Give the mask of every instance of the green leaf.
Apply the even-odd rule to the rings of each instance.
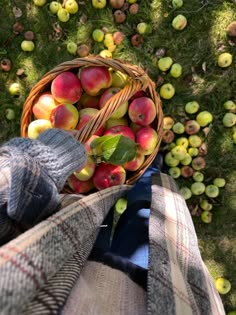
[[[129,138],[122,135],[106,135],[99,138],[94,139],[91,144],[92,153],[94,154],[95,158],[97,157],[95,156],[101,157],[103,161],[116,165],[121,165],[131,160],[135,157],[137,144]]]

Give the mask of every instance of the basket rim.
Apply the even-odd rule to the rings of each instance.
[[[27,129],[29,124],[33,119],[33,114],[32,109],[34,102],[56,76],[63,72],[88,66],[102,66],[123,72],[128,75],[128,81],[124,88],[119,93],[119,99],[116,94],[115,94],[99,112],[96,116],[92,119],[80,130],[73,135],[79,141],[84,142],[104,123],[119,106],[121,102],[127,100],[138,91],[141,90],[147,91],[156,106],[157,114],[157,124],[156,129],[158,136],[158,142],[155,149],[151,155],[147,156],[141,168],[134,172],[133,171],[133,176],[126,180],[126,184],[133,184],[143,173],[152,162],[158,152],[161,142],[163,131],[163,118],[162,103],[159,95],[156,90],[156,85],[150,78],[145,70],[136,65],[132,65],[120,59],[114,58],[104,58],[100,56],[89,56],[82,58],[76,58],[72,60],[63,62],[59,64],[42,76],[40,80],[34,85],[24,103],[21,118],[21,137],[27,137]]]

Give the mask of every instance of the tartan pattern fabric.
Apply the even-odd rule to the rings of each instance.
[[[110,188],[90,195],[77,200],[73,195],[71,205],[68,195],[64,202],[64,208],[54,215],[0,248],[0,314],[6,315],[11,314],[60,314],[74,283],[79,276],[82,267],[85,263],[104,218],[115,201],[121,196],[127,193],[131,186],[122,185]],[[149,225],[150,252],[148,274],[147,301],[147,314],[188,315],[221,315],[225,314],[221,300],[214,286],[212,279],[201,258],[197,244],[197,240],[192,220],[185,202],[179,193],[174,181],[166,174],[158,174],[153,177],[151,214]]]

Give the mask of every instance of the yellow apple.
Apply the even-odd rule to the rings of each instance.
[[[219,67],[224,68],[225,68],[231,65],[233,60],[233,58],[232,54],[225,52],[223,53],[221,53],[218,57],[217,64],[218,62]]]
[[[166,83],[162,85],[160,89],[160,96],[164,99],[170,99],[174,96],[175,92],[175,90],[174,86],[170,83]]]
[[[111,86],[116,87],[123,88],[125,85],[127,81],[127,75],[119,71],[112,71],[114,70],[111,71],[112,75],[112,82]]]
[[[43,131],[47,129],[52,128],[52,125],[50,121],[45,119],[36,119],[29,124],[28,129],[28,137],[31,139],[36,139]]]
[[[92,4],[94,8],[99,9],[103,9],[106,5],[106,0],[92,0]]]
[[[90,157],[88,155],[87,160],[87,162],[83,169],[78,172],[75,171],[74,173],[75,177],[81,181],[86,181],[90,179],[94,174],[96,168],[96,164],[94,160]]]
[[[231,289],[231,285],[230,281],[222,277],[215,279],[215,284],[217,291],[221,294],[227,294]]]

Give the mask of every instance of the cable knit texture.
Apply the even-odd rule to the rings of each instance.
[[[15,138],[0,147],[0,243],[10,239],[20,232],[26,230],[56,211],[60,201],[59,193],[65,184],[67,177],[74,171],[83,167],[86,161],[86,155],[84,145],[80,143],[65,131],[57,129],[49,129],[41,134],[35,141],[27,138]]]

